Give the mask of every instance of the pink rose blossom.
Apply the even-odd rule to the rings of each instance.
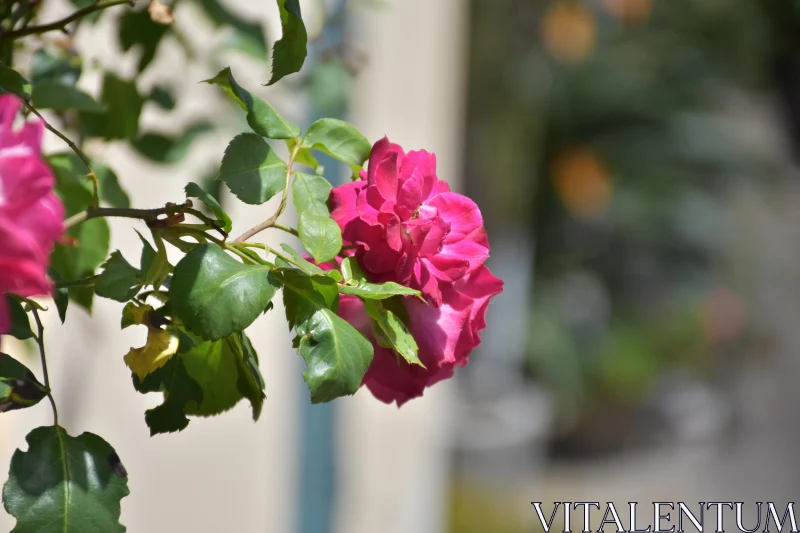
[[[362,180],[334,188],[330,197],[333,218],[342,228],[345,245],[355,246],[354,254],[370,282],[394,281],[421,291],[427,303],[411,297],[403,298],[410,317],[409,328],[419,347],[419,356],[426,368],[400,361],[392,351],[381,347],[373,340],[375,356],[363,383],[383,402],[401,404],[423,394],[425,388],[453,375],[455,366],[465,366],[471,351],[480,344],[479,333],[486,327],[485,316],[489,300],[502,291],[503,282],[491,274],[483,264],[489,255],[489,245],[478,206],[467,197],[450,191],[449,186],[437,178],[435,156],[425,151],[404,151],[384,138],[373,146],[367,172],[362,172]],[[360,300],[351,296],[342,296],[338,313],[372,339],[369,319]]]
[[[53,192],[54,178],[50,169],[41,156],[41,145],[44,124],[39,120],[32,121],[15,128],[14,124],[21,101],[11,94],[0,95],[0,334],[8,332],[11,326],[5,294],[13,294],[26,297],[48,294],[53,289],[47,274],[50,253],[55,242],[64,231],[63,222],[64,208]]]

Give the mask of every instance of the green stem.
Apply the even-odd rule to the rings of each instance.
[[[297,138],[289,159],[287,163],[286,178],[286,182],[282,194],[280,203],[276,211],[270,218],[248,230],[234,240],[237,243],[243,243],[258,233],[270,227],[277,227],[277,220],[282,213],[286,206],[293,164],[296,157],[302,146],[302,139]],[[281,224],[281,229],[286,231],[292,229]]]
[[[99,207],[99,181],[97,176],[92,167],[91,162],[87,155],[72,141],[65,135],[55,128],[27,101],[23,101],[24,106],[41,120],[45,127],[47,129],[63,140],[84,163],[89,170],[88,177],[92,180],[93,186],[93,202],[92,207]]]
[[[12,40],[29,35],[45,33],[50,31],[59,30],[64,30],[67,25],[88,15],[94,12],[118,5],[127,4],[133,6],[132,0],[109,0],[107,1],[99,1],[92,5],[79,10],[64,18],[54,22],[42,25],[25,27],[18,30],[8,32],[0,35],[0,41],[5,40]]]
[[[268,254],[272,254],[288,263],[292,264],[302,269],[305,267],[297,262],[290,257],[264,243],[251,243],[243,242],[241,243],[235,243],[241,246],[252,248],[259,248],[265,250]]]
[[[78,286],[84,286],[93,285],[96,279],[100,276],[94,275],[82,279],[74,280],[59,282],[55,284],[56,288],[66,288]]]
[[[64,222],[65,226],[69,228],[90,219],[104,217],[110,217],[127,218],[147,220],[153,220],[162,215],[167,215],[185,212],[195,215],[199,214],[205,218],[202,214],[190,208],[183,203],[182,205],[172,205],[154,209],[113,208],[90,208],[71,217]]]
[[[277,223],[272,224],[272,227],[281,230],[290,234],[296,237],[299,237],[299,232],[295,229],[289,226],[287,226],[281,223]]]
[[[39,346],[40,355],[43,374],[44,384],[47,391],[47,395],[52,407],[54,418],[54,426],[58,427],[58,413],[56,403],[51,391],[49,375],[47,366],[44,342],[44,328],[37,309],[32,306],[32,310],[38,330],[38,335],[36,336],[36,340]]]

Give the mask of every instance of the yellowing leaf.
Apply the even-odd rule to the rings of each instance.
[[[147,341],[144,347],[140,348],[132,348],[124,358],[125,362],[129,367],[140,379],[144,379],[147,375],[162,367],[171,357],[177,353],[179,345],[179,338],[170,331],[148,326],[148,334]]]

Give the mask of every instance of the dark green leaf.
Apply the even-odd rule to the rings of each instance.
[[[299,214],[304,213],[326,217],[330,215],[327,203],[332,186],[325,178],[315,175],[296,172],[292,186],[293,199],[296,209]]]
[[[167,87],[156,85],[152,89],[148,99],[156,104],[163,109],[169,111],[173,110],[175,108],[176,104],[175,98],[171,90]]]
[[[104,265],[104,270],[97,278],[95,284],[95,291],[98,296],[109,298],[121,302],[125,302],[136,296],[142,286],[142,280],[139,270],[128,263],[119,251],[114,251]]]
[[[188,426],[189,420],[186,416],[186,411],[197,410],[203,401],[203,391],[201,387],[188,373],[181,355],[170,358],[164,366],[149,374],[145,379],[141,381],[134,373],[133,378],[134,388],[141,393],[154,392],[164,392],[164,402],[160,405],[145,412],[145,421],[150,429],[151,435],[181,431]]]
[[[322,151],[354,167],[361,167],[368,158],[371,150],[371,144],[355,127],[345,121],[329,118],[323,118],[313,123],[308,129],[303,141],[304,146]]]
[[[207,340],[217,340],[245,329],[263,312],[279,287],[279,283],[271,273],[269,267],[262,265],[245,265],[231,257],[215,244],[205,244],[196,248],[188,254],[176,265],[170,289],[170,297],[174,314],[181,320],[190,331]]]
[[[51,55],[43,48],[39,48],[33,55],[31,66],[31,80],[34,85],[45,82],[49,82],[56,83],[63,86],[75,86],[80,76],[82,70],[81,65],[82,59],[78,56],[69,56],[60,50],[58,55]]]
[[[354,394],[359,388],[373,356],[372,344],[352,326],[335,314],[336,297],[331,294],[337,290],[335,281],[325,276],[307,276],[296,270],[281,270],[276,273],[284,283],[284,301],[287,319],[298,335],[294,343],[309,368],[304,373],[304,378],[310,389],[312,403],[327,402],[341,396]]]
[[[35,428],[27,437],[28,452],[17,450],[12,457],[8,483],[4,486],[3,498],[7,511],[18,520],[13,533],[104,533],[125,532],[125,527],[120,524],[121,499],[129,494],[126,472],[113,448],[99,436],[86,432],[76,438],[72,437],[59,425]]]
[[[341,249],[342,245],[342,233],[338,223],[328,216],[321,216],[304,212],[299,215],[298,230],[300,239],[304,247],[313,257],[317,263],[324,263],[336,257]]]
[[[297,72],[302,68],[307,54],[307,32],[301,16],[299,0],[277,0],[281,18],[282,38],[276,42],[273,49],[272,64],[272,77],[267,85],[272,85],[286,75]]]
[[[107,139],[133,139],[137,137],[139,120],[144,101],[144,98],[140,96],[134,82],[122,79],[110,72],[105,72],[101,100],[107,110],[103,113],[85,113],[81,115],[81,123],[84,128],[84,134],[88,137],[99,137]]]
[[[30,326],[30,320],[21,303],[15,298],[7,296],[0,296],[0,298],[5,298],[9,307],[12,327],[8,334],[20,340],[25,340],[33,337],[33,333]]]
[[[217,85],[232,97],[246,111],[248,123],[255,133],[270,139],[289,139],[298,136],[301,128],[286,121],[266,101],[253,95],[248,91],[239,86],[228,67],[219,72],[214,78],[204,81],[208,83]]]
[[[125,52],[136,46],[140,47],[141,52],[137,69],[141,73],[149,65],[154,58],[159,45],[163,37],[171,27],[153,22],[147,10],[126,10],[120,19],[119,40],[121,48]]]
[[[213,130],[212,124],[206,122],[200,122],[190,126],[181,134],[177,136],[169,136],[158,133],[145,133],[138,137],[132,144],[140,154],[155,162],[164,163],[175,163],[185,158],[194,142],[202,135]]]
[[[252,409],[252,415],[255,422],[259,419],[263,406],[263,402],[266,397],[264,393],[265,383],[260,371],[258,361],[258,357],[247,335],[242,332],[228,338],[232,343],[241,348],[236,351],[239,376],[237,386],[241,394],[245,396],[250,401]]]
[[[59,288],[56,286],[54,293],[54,301],[62,324],[64,323],[69,302],[69,290],[66,288]],[[53,280],[56,285],[59,283],[64,281],[63,279],[54,268],[50,268],[48,272],[49,277]]]
[[[1,63],[0,64],[0,91],[7,92],[15,95],[26,100],[31,99],[31,85],[21,74]]]
[[[189,183],[185,188],[186,197],[198,198],[206,207],[221,223],[220,227],[227,233],[231,231],[232,227],[232,223],[230,218],[227,213],[223,210],[221,206],[217,200],[198,185],[194,183]]]
[[[0,353],[0,413],[25,408],[35,405],[46,396],[46,389],[36,378],[30,370],[7,354]]]
[[[44,81],[33,86],[32,95],[32,101],[34,106],[39,109],[51,109],[57,111],[75,110],[90,113],[102,113],[105,109],[104,105],[94,100],[91,96],[80,90],[68,85],[63,85],[53,81]]]
[[[257,135],[250,133],[244,133],[237,136],[231,141],[226,149],[219,172],[218,179],[225,182],[231,191],[241,200],[246,203],[255,205],[264,203],[284,188],[286,184],[286,165],[274,152],[266,141]]]
[[[416,342],[405,324],[391,311],[385,309],[381,302],[372,300],[364,299],[365,308],[372,320],[373,334],[380,346],[392,349],[410,364],[415,364],[425,368],[418,356],[418,347]]]

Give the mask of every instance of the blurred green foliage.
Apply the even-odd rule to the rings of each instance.
[[[730,259],[742,242],[734,224],[730,197],[736,190],[773,184],[774,168],[742,130],[741,105],[747,95],[776,90],[775,59],[798,42],[797,19],[787,18],[788,4],[777,6],[776,2],[661,0],[499,0],[493,3],[472,1],[469,96],[468,163],[470,194],[479,198],[490,231],[527,230],[535,256],[530,336],[526,357],[526,370],[554,391],[564,428],[577,424],[596,400],[637,404],[664,373],[675,368],[701,377],[713,374],[717,352],[737,349],[753,330],[746,318],[747,272],[731,274]]]

